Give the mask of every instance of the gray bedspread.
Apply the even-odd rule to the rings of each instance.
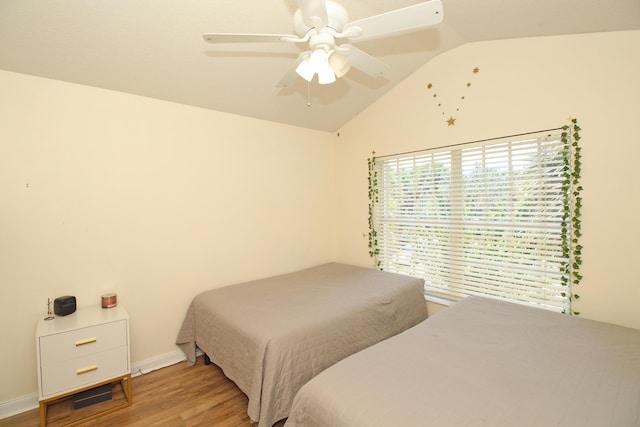
[[[262,427],[269,426],[287,416],[295,393],[310,379],[339,360],[415,325],[427,317],[426,305],[423,295],[423,280],[397,274],[336,263],[331,263],[293,273],[211,290],[196,296],[191,303],[178,336],[177,343],[185,353],[190,364],[194,363],[196,346],[206,353],[249,398],[248,415]]]
[[[302,387],[295,399],[285,427],[444,426],[542,426],[626,426],[640,426],[640,331],[509,303],[476,297],[469,297],[412,328],[400,334],[341,361],[323,372]]]

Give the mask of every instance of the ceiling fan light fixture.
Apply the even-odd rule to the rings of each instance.
[[[317,72],[324,69],[328,66],[328,55],[326,51],[322,48],[316,48],[310,55],[309,61],[313,69]]]
[[[305,80],[309,82],[312,80],[315,73],[315,69],[311,64],[308,55],[304,60],[300,62],[296,69],[296,73]]]
[[[336,80],[336,76],[332,68],[327,65],[324,69],[318,71],[318,83],[321,84],[330,84],[335,82]]]
[[[350,63],[345,56],[332,50],[329,55],[329,64],[333,70],[337,78],[341,78],[349,71],[351,67]]]

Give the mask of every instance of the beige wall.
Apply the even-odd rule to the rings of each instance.
[[[333,199],[335,139],[333,135],[72,84],[0,71],[0,199],[3,203],[0,212],[0,331],[4,343],[0,358],[0,403],[36,392],[35,321],[45,315],[47,296],[76,295],[79,306],[100,305],[100,294],[115,290],[120,304],[126,307],[131,317],[132,362],[136,362],[177,350],[173,343],[190,299],[201,290],[288,271],[335,260]]]
[[[342,129],[338,173],[340,184],[337,234],[340,260],[370,266],[364,235],[367,231],[367,159],[373,150],[382,155],[562,126],[569,116],[577,117],[582,128],[584,205],[583,218],[584,280],[578,291],[582,299],[574,306],[586,317],[640,328],[640,283],[636,268],[640,252],[640,228],[637,224],[640,202],[637,196],[640,188],[640,140],[637,129],[640,106],[640,31],[486,42],[464,45],[434,59]],[[450,128],[445,121],[451,115],[458,119]],[[481,69],[476,76],[471,71],[475,66]],[[432,91],[425,88],[428,83],[434,84]]]

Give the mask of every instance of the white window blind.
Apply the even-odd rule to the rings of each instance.
[[[568,159],[559,129],[555,134],[534,135],[386,157],[376,159],[377,199],[373,209],[373,221],[377,242],[376,249],[378,266],[384,270],[425,278],[425,292],[431,295],[457,300],[469,295],[483,295],[568,312],[570,301],[567,291],[569,258],[563,248],[563,239],[567,239],[567,214],[565,208],[569,190],[564,173]]]

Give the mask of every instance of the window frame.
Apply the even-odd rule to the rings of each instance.
[[[440,302],[456,301],[468,295],[483,295],[525,304],[529,304],[556,311],[571,312],[572,295],[570,288],[573,261],[569,250],[572,245],[568,243],[573,237],[570,202],[572,190],[571,167],[572,158],[570,143],[561,132],[562,128],[537,132],[442,147],[369,159],[370,236],[370,255],[375,258],[377,268],[425,278],[425,298]],[[389,174],[384,167],[392,162],[403,162],[414,161],[422,157],[437,156],[450,158],[450,176],[464,176],[464,162],[474,150],[487,151],[499,146],[519,147],[523,145],[546,143],[551,140],[556,161],[562,160],[562,165],[553,165],[555,177],[545,177],[554,180],[554,209],[558,210],[560,205],[564,210],[559,214],[555,212],[552,226],[555,239],[553,243],[553,264],[552,284],[543,286],[552,289],[551,301],[541,298],[510,297],[507,292],[488,293],[484,290],[476,292],[470,291],[467,286],[462,286],[460,292],[441,292],[442,289],[429,285],[435,273],[414,265],[410,255],[407,268],[398,268],[398,264],[390,261],[391,256],[398,258],[401,254],[390,252],[385,246],[389,239],[385,214],[381,213],[387,203]],[[468,202],[464,200],[466,193],[458,188],[455,198],[449,198],[452,210],[463,216],[468,214],[464,208]],[[444,221],[452,226],[467,227],[470,221],[458,218]],[[450,239],[465,239],[464,233],[447,231]],[[462,251],[462,264],[468,264]],[[446,258],[450,262],[453,256],[447,254]],[[465,245],[452,244],[457,249]],[[523,279],[524,287],[530,285]],[[542,274],[550,274],[545,270]],[[411,252],[410,246],[406,251]]]

